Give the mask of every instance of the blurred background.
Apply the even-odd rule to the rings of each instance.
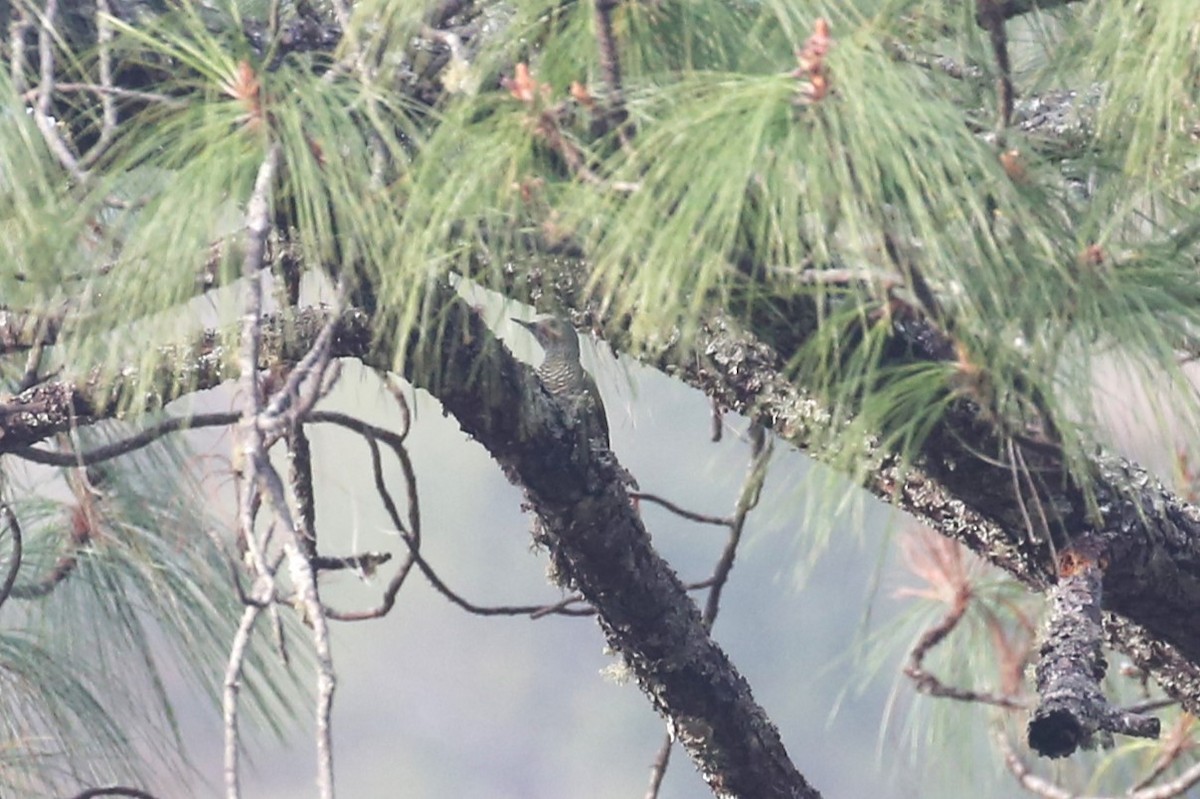
[[[909,713],[913,691],[898,675],[909,645],[939,611],[895,595],[898,588],[920,584],[894,557],[896,538],[915,524],[785,445],[775,449],[760,505],[751,513],[714,632],[777,726],[798,768],[825,796],[1009,796],[1017,789],[999,775],[988,745],[986,711],[923,698],[920,718]],[[451,605],[414,569],[388,617],[333,626],[338,685],[334,718],[338,795],[355,798],[438,797],[605,799],[642,796],[666,729],[636,685],[615,678],[601,632],[592,618],[479,617]],[[408,448],[417,472],[425,556],[449,587],[477,605],[550,604],[564,595],[547,580],[545,554],[532,550],[521,494],[427,394],[406,387],[414,417]],[[630,360],[619,360],[584,337],[584,361],[598,378],[610,418],[614,451],[644,489],[698,513],[731,515],[751,458],[745,419],[727,413],[720,443],[712,442],[711,406],[702,394]],[[372,489],[367,446],[335,427],[312,425],[319,537],[326,555],[377,550],[404,553]],[[250,732],[244,796],[265,799],[312,795],[315,775],[310,705],[302,701],[283,739],[261,729]],[[645,501],[640,508],[655,545],[687,583],[709,577],[726,540],[726,528],[698,525]],[[220,795],[222,733],[219,713],[209,700],[188,693],[179,682],[180,719],[197,775],[169,790],[208,796]],[[339,386],[323,407],[345,411],[382,426],[397,428],[398,409],[372,372],[346,363]],[[321,586],[326,603],[343,610],[376,605],[394,562],[366,581],[349,572],[326,575]],[[660,796],[670,799],[711,795],[685,754],[676,748]],[[487,311],[517,357],[536,363],[541,354],[530,335],[507,320],[522,307]],[[209,463],[229,456],[229,434],[192,433],[196,456]],[[231,513],[230,480],[218,472],[205,483],[217,513]],[[231,407],[231,388],[205,394],[200,404],[210,409]],[[397,463],[388,462],[388,484],[403,498]]]

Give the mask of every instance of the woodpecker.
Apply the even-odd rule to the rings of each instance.
[[[604,405],[595,381],[583,367],[580,360],[580,346],[576,331],[569,323],[553,317],[527,323],[514,317],[513,321],[530,331],[544,350],[545,356],[537,372],[543,384],[550,393],[566,405],[576,422],[581,425],[589,441],[599,441],[605,449],[610,449],[609,429]]]

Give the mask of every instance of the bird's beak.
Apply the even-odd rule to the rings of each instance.
[[[519,319],[515,318],[511,318],[511,322],[512,321],[525,328],[533,333],[536,322],[529,322]]]

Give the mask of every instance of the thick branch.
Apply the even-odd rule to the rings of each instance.
[[[1030,533],[1025,508],[1032,502],[1047,512],[1060,545],[1095,528],[1104,530],[1112,562],[1105,578],[1105,608],[1133,622],[1118,635],[1135,635],[1142,642],[1118,644],[1190,710],[1200,710],[1200,621],[1193,609],[1200,606],[1200,511],[1169,491],[1138,465],[1116,457],[1096,457],[1085,467],[1103,519],[1091,517],[1083,488],[1070,479],[1065,457],[1054,447],[1027,442],[1015,448],[1037,481],[1013,479],[1013,469],[1004,465],[1010,443],[992,425],[962,404],[925,441],[920,462],[903,469],[879,452],[865,454],[875,462],[861,474],[864,487],[981,555],[1036,590],[1045,589],[1054,574],[1053,548]],[[802,450],[823,436],[832,422],[825,406],[790,379],[784,365],[802,349],[818,325],[815,310],[802,299],[786,307],[773,304],[770,316],[748,319],[748,329],[738,329],[718,315],[701,324],[690,349],[668,348],[645,356],[652,365],[699,388],[721,405],[751,418]],[[587,276],[587,264],[560,259],[529,269],[523,283],[495,287],[548,307],[572,307]],[[942,358],[936,333],[918,323],[895,331],[901,349],[931,359]],[[606,329],[608,339],[618,350],[631,343],[619,324]],[[595,313],[580,313],[581,321],[596,321]],[[994,459],[981,458],[979,453],[995,453]],[[1146,646],[1147,634],[1157,645]]]
[[[549,401],[531,369],[517,362],[492,336],[485,324],[459,300],[448,302],[444,339],[459,345],[411,353],[408,362],[432,364],[411,377],[440,399],[468,433],[486,447],[509,475],[523,486],[540,520],[540,537],[549,548],[559,581],[580,591],[595,608],[609,642],[622,656],[717,795],[752,797],[818,797],[792,764],[772,723],[754,701],[748,684],[706,632],[700,613],[673,571],[654,550],[624,488],[620,466],[609,455],[592,450],[569,428],[561,408]]]
[[[1135,464],[1118,459],[1097,460],[1092,484],[1108,520],[1101,529],[1111,530],[1112,563],[1106,577],[1105,609],[1117,613],[1106,620],[1110,643],[1126,652],[1190,709],[1200,711],[1200,624],[1192,609],[1200,606],[1200,512],[1168,491]],[[1021,511],[1023,501],[1008,470],[978,458],[975,452],[995,450],[988,431],[959,418],[930,438],[922,468],[899,469],[885,459],[863,477],[866,488],[962,543],[1039,591],[1049,582],[1053,563],[1048,546],[1032,541]],[[828,420],[822,405],[798,389],[784,374],[780,354],[793,354],[802,341],[808,322],[800,309],[789,315],[789,329],[760,324],[755,329],[776,347],[714,319],[700,329],[696,355],[668,349],[653,357],[652,364],[705,391],[723,406],[753,418],[802,450]],[[135,397],[147,408],[156,408],[192,390],[213,387],[229,377],[218,334],[209,332],[192,347],[161,348],[158,382],[140,391],[119,380],[103,391],[96,381],[45,383],[0,404],[0,453],[13,451],[70,429],[72,416],[81,424],[114,416],[121,404]],[[326,320],[321,309],[307,309],[287,323],[276,317],[264,318],[263,363],[300,359]],[[372,353],[370,318],[357,310],[344,314],[331,348],[334,357],[354,357],[384,368],[392,362],[387,353]],[[1056,508],[1066,538],[1094,528],[1079,495],[1047,480],[1042,485],[1046,507]],[[534,277],[572,296],[570,266],[558,264],[557,271],[533,271]],[[513,293],[547,304],[540,291],[527,285]],[[609,338],[618,347],[625,343],[619,330]],[[1052,467],[1039,455],[1035,468],[1046,470]]]
[[[669,718],[676,738],[686,747],[715,791],[724,795],[775,797],[818,796],[791,763],[775,729],[751,695],[749,686],[705,631],[699,611],[667,564],[655,553],[622,485],[622,472],[614,460],[581,447],[558,407],[549,401],[532,371],[512,357],[465,304],[448,296],[442,336],[428,335],[413,343],[407,357],[411,379],[438,397],[472,436],[485,445],[509,475],[525,486],[562,580],[577,588],[596,608],[609,641],[623,656],[658,709]],[[211,387],[234,376],[216,333],[209,333],[194,347],[160,349],[162,380],[146,391],[117,378],[100,389],[100,381],[45,384],[16,397],[3,408],[0,453],[22,447],[79,424],[110,416],[135,397],[153,409],[189,391]],[[322,309],[309,309],[289,321],[268,317],[262,319],[260,365],[301,359],[328,319]],[[373,349],[368,317],[360,312],[348,312],[333,338],[330,354],[384,367],[393,362],[392,353]]]

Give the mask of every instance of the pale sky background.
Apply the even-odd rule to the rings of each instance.
[[[749,681],[803,774],[827,797],[1006,797],[1022,795],[989,747],[986,711],[921,697],[916,707],[943,717],[935,735],[909,724],[913,691],[897,674],[917,628],[904,625],[914,601],[894,596],[897,588],[919,584],[895,560],[896,538],[914,527],[910,520],[784,445],[776,448],[760,507],[751,515],[714,634]],[[334,655],[338,678],[334,720],[338,793],[351,799],[641,799],[665,727],[634,684],[618,684],[602,672],[614,662],[593,619],[477,617],[451,606],[414,570],[388,618],[334,626]],[[418,475],[425,555],[452,589],[478,604],[528,604],[554,602],[562,593],[546,580],[546,556],[530,549],[529,517],[520,511],[521,497],[478,443],[470,442],[427,394],[406,387],[415,415],[408,448]],[[728,414],[722,443],[710,442],[710,405],[702,394],[625,358],[619,361],[584,337],[584,361],[598,378],[609,413],[614,451],[645,489],[698,512],[729,515],[749,463],[744,419]],[[366,444],[331,426],[313,426],[320,541],[326,554],[382,550],[403,553],[373,492]],[[288,799],[315,795],[310,703],[284,742],[253,733],[243,786],[245,799]],[[1172,428],[1148,421],[1147,394],[1115,373],[1104,377],[1097,399],[1121,451],[1170,476]],[[161,796],[222,796],[220,713],[208,700],[187,694],[178,686],[181,724],[199,776],[190,782],[149,786]],[[708,577],[725,540],[724,529],[688,523],[647,502],[641,511],[656,546],[686,582]],[[373,373],[346,362],[340,384],[325,405],[394,429],[399,413]],[[321,586],[325,601],[342,609],[375,605],[392,571],[386,565],[369,584],[349,574],[326,575]],[[677,747],[660,796],[665,799],[711,796],[685,754]],[[520,358],[535,362],[540,354],[530,335],[506,320],[529,313],[520,306],[492,307],[491,321]],[[191,433],[197,452],[228,457],[228,434]],[[227,476],[211,482],[214,510],[231,513]],[[233,391],[223,387],[200,398],[205,409],[229,409]],[[892,639],[890,653],[868,665],[869,639]],[[402,499],[398,469],[385,454],[390,484]],[[951,748],[938,744],[937,733],[955,740]]]
[[[594,619],[477,618],[450,605],[414,570],[391,615],[381,620],[334,625],[334,657],[339,679],[334,718],[338,795],[355,799],[459,797],[466,799],[640,799],[665,728],[634,683],[618,685],[602,672],[612,663]],[[986,719],[981,713],[962,715],[961,749],[939,756],[913,746],[903,721],[912,691],[900,682],[896,707],[888,704],[904,654],[898,649],[872,679],[861,661],[865,638],[888,631],[912,603],[893,597],[895,587],[916,582],[893,565],[894,537],[912,522],[860,492],[831,526],[826,549],[814,559],[813,529],[846,496],[847,486],[784,445],[777,448],[760,508],[752,514],[714,634],[753,687],[756,697],[779,727],[795,764],[826,797],[945,797],[1015,795],[1015,786],[1002,778],[993,794],[979,787],[995,773],[995,760],[986,756]],[[469,442],[429,396],[417,391],[410,451],[418,475],[426,556],[450,586],[475,603],[520,604],[555,601],[561,592],[547,581],[545,554],[530,550],[529,518],[520,511],[521,498],[479,444]],[[614,450],[644,488],[698,512],[730,514],[750,457],[742,420],[729,414],[722,443],[710,442],[710,405],[701,394],[656,372],[589,349],[585,358],[599,378],[611,419]],[[333,427],[312,427],[318,490],[318,528],[323,551],[333,554],[376,549],[402,552],[371,489],[367,446]],[[258,734],[252,743],[243,794],[248,799],[286,799],[315,795],[313,746],[307,705],[284,745]],[[685,581],[707,577],[724,543],[724,530],[691,524],[645,502],[642,513],[655,544]],[[183,701],[182,723],[201,778],[187,786],[197,797],[221,796],[221,729],[217,709],[194,696]],[[394,427],[397,410],[372,374],[347,363],[340,385],[326,406]],[[375,603],[391,572],[385,566],[368,586],[347,573],[323,578],[323,597],[341,609]],[[661,796],[668,799],[711,796],[683,751],[676,749]],[[536,347],[524,332],[498,320],[498,329],[521,358],[536,359]],[[228,454],[229,438],[210,434],[196,443],[218,455]],[[211,391],[203,404],[228,407],[230,393]],[[181,795],[185,786],[160,786],[161,797]],[[391,486],[400,487],[395,464],[389,464]]]

